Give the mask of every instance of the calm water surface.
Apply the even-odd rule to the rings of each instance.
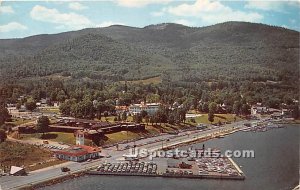
[[[223,151],[227,149],[232,150],[255,150],[255,158],[233,158],[237,164],[242,166],[242,169],[246,176],[245,181],[223,180],[189,179],[171,178],[132,177],[112,176],[86,176],[44,188],[44,190],[152,190],[156,189],[161,190],[192,190],[196,189],[207,190],[269,190],[289,190],[296,186],[299,182],[299,133],[300,125],[295,125],[285,128],[275,129],[260,133],[240,132],[233,134],[222,139],[214,139],[205,143],[205,147],[218,147]],[[203,144],[194,144],[194,148],[201,148]]]

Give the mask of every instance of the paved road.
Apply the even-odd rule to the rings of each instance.
[[[23,187],[29,184],[35,184],[47,180],[56,178],[60,176],[68,175],[68,173],[62,173],[60,169],[62,165],[55,166],[44,169],[38,171],[30,172],[28,176],[6,176],[0,177],[0,186],[3,190],[16,189]],[[197,138],[201,138],[210,135],[226,130],[232,129],[234,127],[241,127],[245,123],[250,121],[241,121],[221,127],[213,128],[208,129],[210,130],[203,131],[183,132],[178,134],[175,138],[171,139],[169,137],[174,135],[166,135],[159,137],[154,137],[157,138],[170,139],[164,147],[182,143],[194,140]],[[106,161],[111,162],[121,159],[124,154],[128,154],[130,150],[125,150],[117,151],[113,149],[104,149],[103,152],[112,156],[109,158],[105,158],[94,160],[91,162],[86,162],[80,163],[70,162],[64,163],[64,167],[65,166],[69,167],[72,173],[85,170],[91,168],[95,168],[101,163]],[[162,148],[162,142],[154,142],[154,143],[142,145],[138,148],[144,148],[153,151],[158,150]],[[152,137],[147,139],[143,139],[136,142],[136,146],[147,142],[153,141]],[[132,142],[127,144],[132,146]]]

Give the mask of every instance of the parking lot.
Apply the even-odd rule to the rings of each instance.
[[[229,159],[225,157],[221,157],[219,158],[200,158],[196,160],[196,163],[199,169],[199,175],[213,175],[211,174],[218,175],[223,175],[236,176],[240,174],[229,160]]]
[[[105,173],[128,173],[133,174],[152,175],[157,174],[157,165],[156,163],[148,162],[118,162],[116,163],[108,163],[100,165],[97,169],[97,171]]]
[[[66,146],[62,146],[47,144],[37,144],[37,146],[46,148],[52,150],[62,150],[68,148]]]

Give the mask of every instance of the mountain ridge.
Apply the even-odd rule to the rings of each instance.
[[[156,25],[151,25],[141,28],[116,25],[104,28],[89,28],[81,30],[55,34],[33,36],[16,40],[0,40],[1,73],[5,78],[12,77],[38,77],[56,73],[67,72],[74,78],[81,78],[88,77],[93,79],[118,81],[123,80],[137,80],[145,77],[158,76],[170,78],[176,81],[201,81],[219,78],[229,80],[281,80],[285,73],[289,73],[290,77],[295,78],[299,76],[295,69],[298,65],[299,55],[299,32],[282,28],[255,23],[239,22],[227,22],[205,27],[189,27],[182,25],[170,23],[164,23]],[[14,68],[19,68],[18,72],[14,72]]]

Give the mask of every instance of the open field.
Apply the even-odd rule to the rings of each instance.
[[[17,118],[13,118],[11,122],[5,122],[8,124],[14,125],[15,126],[20,125],[34,121],[35,120],[27,119]]]
[[[107,140],[106,142],[105,140],[105,144],[118,142],[126,140],[134,139],[140,137],[141,135],[141,133],[136,133],[128,131],[129,132],[125,131],[120,131],[120,132],[104,135],[109,138]]]
[[[155,77],[147,79],[139,80],[131,81],[127,81],[127,83],[136,84],[145,84],[143,85],[152,84],[158,84],[162,82],[162,80],[160,76],[156,76],[158,77]],[[120,82],[124,84],[125,82],[126,81],[122,81]]]
[[[21,134],[21,140],[39,139],[48,140],[58,142],[63,142],[64,144],[68,144],[72,145],[75,144],[75,138],[73,133],[54,132],[53,132],[48,132],[47,134],[46,132],[42,139],[42,135],[41,133],[27,134]],[[87,145],[89,145],[93,142],[91,140],[87,139],[85,139],[85,144]]]
[[[60,161],[54,158],[52,158],[52,152],[27,144],[23,144],[15,142],[9,142],[7,141],[0,144],[0,156],[1,154],[0,161],[1,165],[3,165],[7,167],[12,166],[24,166],[27,171],[35,170],[38,169],[58,164],[58,163],[62,163],[65,161]]]
[[[56,114],[60,113],[60,111],[58,107],[50,107],[48,108],[40,108],[39,111],[41,113],[55,113]]]
[[[238,121],[243,120],[240,117],[236,116],[234,115],[236,114],[215,114],[214,121],[212,123],[213,124],[219,123],[219,121],[222,122],[233,122],[236,117],[236,121]],[[200,123],[209,124],[212,122],[208,121],[208,114],[201,114],[202,116],[194,118],[196,123],[191,122],[191,119],[187,119],[187,123],[194,125],[197,125],[195,124]]]

